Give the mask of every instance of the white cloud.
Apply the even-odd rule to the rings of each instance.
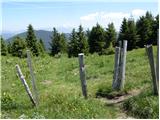
[[[95,13],[94,13],[84,16],[80,17],[81,20],[89,21],[94,20],[98,15],[99,17],[99,13],[97,12]]]
[[[145,14],[146,10],[138,9],[134,9],[130,12],[106,12],[104,11],[92,13],[84,16],[81,16],[80,19],[81,23],[83,26],[91,28],[93,26],[98,22],[100,24],[105,27],[107,27],[108,24],[112,22],[113,22],[117,31],[118,31],[121,25],[122,21],[124,17],[128,19],[132,15],[135,20],[137,20],[138,17]]]
[[[132,15],[135,16],[140,16],[145,14],[146,12],[146,10],[139,9],[135,9],[133,10],[132,11]]]

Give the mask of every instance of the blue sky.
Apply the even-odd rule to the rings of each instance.
[[[112,2],[108,0],[73,0],[18,0],[4,0],[1,5],[2,10],[1,14],[2,18],[2,30],[8,32],[19,32],[23,31],[27,29],[28,24],[32,24],[35,29],[53,30],[51,28],[55,27],[61,32],[70,32],[73,27],[78,28],[79,24],[82,24],[84,28],[90,28],[98,22],[100,24],[104,27],[107,27],[108,23],[113,22],[117,31],[118,31],[121,24],[122,20],[124,17],[128,18],[132,15],[136,21],[140,17],[138,16],[144,15],[146,11],[150,11],[154,16],[158,14],[158,2],[155,0],[141,0],[141,2],[138,1],[140,0],[127,0],[113,0]]]

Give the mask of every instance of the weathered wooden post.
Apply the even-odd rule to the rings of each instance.
[[[38,95],[35,81],[35,77],[33,71],[33,69],[31,59],[30,52],[31,51],[27,50],[27,60],[28,66],[30,70],[31,79],[33,90],[32,92],[35,94],[33,94],[37,104],[38,102]]]
[[[158,95],[158,86],[156,72],[154,61],[154,59],[152,45],[146,45],[145,48],[146,46],[146,50],[148,57],[150,66],[152,78],[153,84],[153,91],[155,95]]]
[[[113,89],[117,89],[117,85],[119,73],[119,69],[120,57],[120,47],[115,47],[115,59],[114,72],[113,80],[112,87]]]
[[[127,40],[124,40],[123,43],[123,48],[121,48],[121,54],[120,67],[119,80],[119,84],[118,82],[119,88],[119,89],[123,89],[124,88],[125,76],[126,63],[126,59],[127,47]]]
[[[26,81],[23,75],[19,66],[20,65],[16,65],[16,69],[19,77],[22,82],[29,97],[34,106],[36,106],[36,102],[34,100],[31,92],[27,83],[26,82]]]
[[[159,30],[158,28],[157,39],[157,62],[156,66],[157,78],[158,92],[159,90]]]
[[[82,89],[83,96],[86,98],[87,98],[87,86],[85,74],[84,60],[84,55],[85,54],[82,53],[78,54],[79,58],[79,65],[80,77]]]

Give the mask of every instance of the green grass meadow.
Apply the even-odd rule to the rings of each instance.
[[[135,118],[159,118],[159,106],[158,97],[153,95],[152,90],[152,81],[148,59],[145,49],[138,49],[131,51],[127,52],[126,64],[126,68],[125,91],[141,90],[140,94],[129,99],[123,102],[121,106],[118,109],[117,106],[106,106],[108,105],[95,95],[99,92],[106,94],[112,94],[112,84],[114,68],[114,55],[106,55],[100,56],[96,54],[85,56],[85,61],[86,75],[88,94],[88,99],[84,99],[82,95],[81,88],[81,84],[79,76],[79,65],[78,58],[67,58],[67,55],[63,55],[59,58],[48,56],[50,55],[45,55],[38,57],[32,57],[32,61],[35,75],[36,79],[36,83],[38,90],[39,100],[39,104],[37,107],[33,107],[26,92],[22,83],[17,75],[15,65],[17,64],[19,65],[28,84],[32,88],[30,73],[27,64],[26,58],[20,58],[8,56],[1,56],[1,118],[46,118],[50,119],[63,118],[91,118],[102,118],[106,119],[111,118],[117,118],[121,112],[125,111],[127,115],[132,116]],[[154,54],[156,59],[156,51],[156,47],[154,47]]]

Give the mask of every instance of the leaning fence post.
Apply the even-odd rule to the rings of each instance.
[[[119,70],[120,56],[120,47],[116,47],[115,50],[115,60],[114,73],[112,87],[113,89],[117,89],[117,81],[118,83],[117,79],[118,81]]]
[[[16,69],[19,77],[22,82],[29,97],[34,106],[36,106],[36,102],[34,100],[31,92],[27,83],[26,82],[26,81],[23,75],[19,66],[20,65],[16,65]]]
[[[31,59],[30,52],[31,51],[27,50],[27,60],[28,66],[30,70],[31,80],[33,89],[34,97],[36,101],[37,104],[38,102],[38,95],[35,81],[35,77],[33,71],[33,69]]]
[[[157,80],[156,71],[155,67],[154,60],[153,52],[152,45],[146,45],[145,48],[146,46],[146,50],[148,57],[150,66],[152,78],[153,84],[153,91],[155,95],[158,95],[158,87]]]
[[[127,47],[127,40],[124,40],[123,43],[123,48],[121,48],[121,54],[120,67],[120,72],[119,77],[120,81],[119,88],[122,89],[124,88],[125,76],[126,63],[126,59]]]
[[[85,73],[84,60],[84,55],[85,54],[81,53],[79,55],[78,53],[79,59],[79,65],[80,77],[82,89],[83,96],[86,98],[87,98],[87,86],[86,82]]]

